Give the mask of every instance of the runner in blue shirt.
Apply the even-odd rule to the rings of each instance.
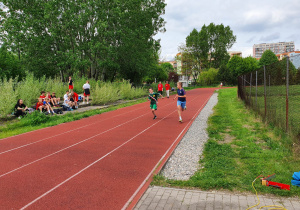
[[[186,110],[186,93],[184,89],[182,88],[182,84],[183,83],[179,82],[177,84],[177,94],[173,100],[176,100],[174,99],[178,98],[177,103],[177,107],[179,118],[179,122],[183,122],[182,121],[181,113],[185,110]]]

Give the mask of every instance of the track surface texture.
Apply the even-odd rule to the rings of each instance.
[[[80,120],[35,131],[0,140],[0,209],[120,209],[130,208],[135,197],[142,193],[145,186],[157,168],[159,168],[170,154],[213,93],[215,88],[187,90],[187,111],[183,112],[183,123],[178,123],[178,115],[175,101],[172,95],[170,99],[159,99],[157,114],[157,119],[153,120],[153,116],[149,107],[149,102],[135,105]]]

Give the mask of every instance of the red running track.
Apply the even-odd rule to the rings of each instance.
[[[119,209],[132,208],[139,197],[148,185],[153,175],[163,164],[176,146],[191,124],[194,119],[204,106],[215,90],[215,88],[191,90],[187,92],[187,106],[188,110],[183,113],[183,123],[179,123],[176,108],[176,101],[167,98],[159,100],[157,114],[158,118],[154,120],[148,103],[143,103],[76,121],[55,126],[0,140],[0,209]]]

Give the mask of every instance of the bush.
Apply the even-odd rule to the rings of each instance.
[[[14,91],[13,85],[14,87],[14,82],[12,79],[6,80],[5,78],[1,84],[0,82],[0,94],[2,98],[0,101],[0,115],[1,117],[5,117],[9,114],[11,114],[17,102],[17,97]]]
[[[40,124],[48,122],[50,118],[47,114],[46,116],[45,114],[38,111],[35,111],[30,114],[28,114],[23,118],[21,120],[21,126],[29,125],[33,126],[40,125]]]
[[[105,83],[101,86],[98,84],[97,83],[94,91],[92,95],[92,104],[104,104],[110,102],[119,100],[120,98],[118,89],[111,83]]]

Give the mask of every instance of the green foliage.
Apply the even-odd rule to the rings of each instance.
[[[171,64],[167,62],[160,64],[161,68],[166,72],[169,73],[174,71],[174,69],[172,65],[173,64]]]
[[[228,50],[232,47],[236,40],[236,36],[233,35],[233,32],[228,25],[225,28],[223,24],[217,25],[213,24],[215,23],[211,23],[207,26],[203,25],[201,32],[203,30],[206,35],[205,36],[207,39],[208,48],[208,52],[210,52],[209,61],[209,66],[216,67],[214,68],[219,68],[222,64],[226,64],[230,58],[227,52],[227,50]]]
[[[259,61],[259,64],[260,66],[269,65],[273,63],[278,62],[278,59],[274,53],[270,50],[266,50],[262,55],[262,56]]]
[[[11,52],[8,51],[5,44],[3,44],[0,48],[0,79],[9,78],[16,78],[21,79],[23,78],[25,73],[21,66],[21,64],[19,60],[16,55],[15,55]]]
[[[259,68],[259,67],[258,63],[256,59],[249,56],[250,57],[243,58],[235,55],[229,60],[225,69],[225,66],[223,66],[221,72],[220,70],[219,78],[221,81],[225,81],[230,84],[236,85],[237,83],[237,78],[238,76],[246,73],[251,72]]]
[[[160,47],[159,41],[152,38],[160,31],[164,31],[165,20],[161,17],[164,13],[166,4],[161,0],[147,0],[143,1],[133,0],[107,0],[103,1],[85,0],[36,1],[26,1],[2,0],[3,4],[8,8],[0,11],[1,20],[0,41],[6,43],[12,51],[20,57],[24,64],[25,68],[39,78],[45,76],[47,78],[60,76],[61,81],[65,80],[66,76],[77,74],[104,81],[113,81],[119,77],[135,83],[139,83],[153,64],[157,64],[157,53]]]
[[[6,80],[5,77],[2,83],[0,81],[0,94],[2,98],[2,100],[0,100],[0,117],[4,117],[4,119],[7,115],[11,114],[14,108],[14,107],[17,103],[17,97],[14,91],[14,82],[12,79]]]
[[[144,77],[144,81],[148,83],[151,83],[155,81],[156,78],[156,81],[164,81],[168,79],[168,75],[167,71],[160,66],[158,65],[153,65],[151,69],[148,72],[146,77]]]
[[[46,123],[48,120],[49,122],[50,117],[47,115],[45,115],[45,114],[38,111],[35,111],[30,114],[28,114],[23,118],[21,120],[21,125],[24,126],[37,126],[41,124]]]
[[[1,83],[0,79],[0,93],[6,100],[0,100],[0,116],[5,118],[8,114],[12,113],[13,109],[16,104],[18,99],[23,99],[25,105],[30,107],[36,104],[40,95],[41,95],[41,91],[51,92],[49,93],[55,92],[57,97],[62,97],[68,89],[68,83],[62,83],[59,78],[51,79],[47,79],[44,77],[38,79],[30,72],[22,81],[18,82],[12,79],[8,80],[4,79]],[[110,82],[104,83],[97,82],[96,80],[90,78],[91,92],[91,98],[94,104],[102,104],[119,100],[120,99],[131,99],[141,97],[146,95],[147,91],[142,88],[132,87],[131,83],[127,81],[111,83]],[[72,79],[74,79],[74,91],[79,94],[83,94],[82,85],[86,82],[86,78],[80,78],[76,76]]]
[[[202,71],[199,76],[198,79],[198,83],[201,85],[208,85],[217,84],[218,82],[218,70],[213,68],[211,68],[206,71]]]
[[[228,65],[221,65],[220,69],[219,69],[217,77],[219,81],[223,83],[223,85],[234,85],[238,82],[236,82],[237,79],[233,76],[233,72],[229,70],[230,69],[226,66]]]

